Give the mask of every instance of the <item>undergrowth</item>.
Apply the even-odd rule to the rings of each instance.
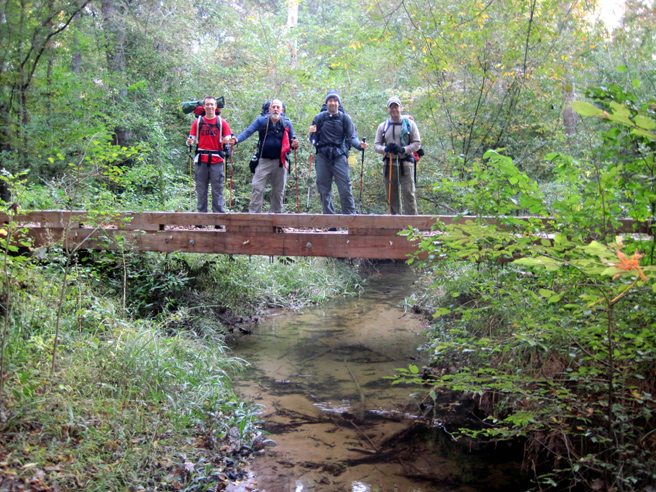
[[[3,293],[3,391],[0,410],[0,489],[19,487],[97,490],[203,490],[242,473],[242,466],[261,440],[256,407],[241,400],[232,387],[232,378],[248,364],[230,354],[224,340],[233,320],[248,319],[271,307],[299,307],[337,295],[358,291],[358,278],[352,266],[328,260],[291,260],[210,255],[111,253],[82,252],[71,258],[54,249],[27,256],[10,255],[6,248]],[[55,338],[59,337],[56,364],[52,364]]]

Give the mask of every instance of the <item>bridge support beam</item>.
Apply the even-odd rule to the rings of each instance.
[[[163,212],[124,212],[113,214],[93,214],[80,211],[35,211],[12,217],[12,221],[23,226],[35,246],[62,244],[69,249],[124,249],[141,251],[213,253],[278,256],[315,256],[345,258],[405,259],[414,252],[416,245],[398,233],[411,226],[425,236],[438,234],[431,229],[438,220],[446,224],[464,222],[470,220],[481,220],[487,223],[499,223],[499,219],[492,217],[443,216],[274,214]],[[621,222],[618,232],[634,232],[649,233],[650,227],[645,223],[635,223],[628,219]],[[545,230],[553,229],[553,219],[532,217],[533,221],[542,221]],[[10,219],[6,214],[0,214],[0,223],[7,223]],[[514,221],[529,218],[513,217]]]
[[[415,250],[415,245],[399,233],[410,225],[428,233],[437,217],[429,216],[348,215],[209,213],[144,212],[107,215],[93,215],[78,211],[39,211],[20,215],[12,219],[25,227],[35,247],[62,244],[69,249],[130,249],[139,251],[213,253],[278,256],[315,256],[345,258],[404,259]],[[6,222],[9,217],[0,215],[0,221]]]

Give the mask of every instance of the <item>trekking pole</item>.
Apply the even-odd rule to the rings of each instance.
[[[314,156],[311,152],[310,154],[309,161],[309,167],[307,183],[308,192],[307,193],[307,197],[306,210],[309,211],[310,207],[310,200],[312,184],[312,165]]]
[[[364,169],[365,153],[365,149],[362,149],[361,171],[360,174],[360,195],[359,193],[360,208],[361,214],[363,211],[363,200],[362,196],[363,192],[363,177]],[[366,143],[366,137],[363,137],[362,140],[363,143]]]
[[[192,145],[188,145],[188,151],[189,171],[191,184],[190,189],[190,202],[191,210],[194,211],[194,183],[193,166]]]
[[[399,215],[404,213],[403,208],[403,201],[402,196],[401,183],[400,178],[402,169],[401,168],[403,165],[403,161],[400,161],[397,153],[396,161],[397,165],[397,193],[399,210],[398,211]]]
[[[295,168],[296,188],[296,213],[300,213],[299,204],[299,188],[298,173],[297,154],[297,150],[293,148],[294,152],[294,164]]]
[[[391,195],[392,191],[392,156],[390,152],[389,155],[389,162],[388,183],[388,212],[391,216],[392,212],[392,207],[391,203],[392,197]]]
[[[230,149],[232,150],[230,156],[230,168],[229,189],[229,208],[232,209],[232,190],[233,186],[234,164],[234,149]]]

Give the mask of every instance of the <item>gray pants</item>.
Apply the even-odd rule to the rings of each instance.
[[[396,160],[392,160],[392,167],[391,186],[390,188],[389,163],[383,166],[384,174],[385,194],[391,204],[391,213],[394,215],[400,214],[407,215],[418,215],[414,177],[414,163],[406,161],[402,161],[403,171],[402,175],[399,172],[399,166]],[[391,189],[391,198],[389,195]]]
[[[332,201],[331,191],[333,178],[337,186],[340,198],[341,210],[341,214],[356,214],[355,206],[350,179],[350,171],[346,156],[342,155],[328,158],[319,153],[316,156],[316,171],[317,177],[316,182],[322,205],[324,214],[334,214],[335,212]]]
[[[225,213],[225,201],[223,193],[225,180],[223,163],[209,165],[204,163],[195,163],[195,175],[197,202],[197,208],[198,212],[208,212],[208,188],[211,183],[212,203],[212,212]]]
[[[252,194],[249,209],[249,213],[259,213],[262,209],[266,185],[271,182],[271,197],[270,201],[271,205],[270,211],[273,213],[282,213],[285,187],[287,175],[286,169],[280,165],[280,159],[259,158],[259,162],[252,179]]]

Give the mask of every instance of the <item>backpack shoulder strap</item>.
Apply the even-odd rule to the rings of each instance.
[[[267,116],[266,125],[267,126],[262,127],[262,122],[258,122],[258,128],[257,130],[258,134],[258,138],[261,142],[265,138],[268,131],[269,118]],[[258,118],[259,121],[264,116],[260,116]]]
[[[203,120],[203,119],[202,115],[199,115],[197,120],[196,133],[195,137],[196,143],[195,150],[195,154],[198,154],[199,145],[199,140],[201,127]]]
[[[260,153],[264,142],[266,139],[268,132],[270,119],[271,118],[267,117],[266,122],[266,126],[263,132],[262,129],[258,129],[258,141],[257,145],[258,153]]]
[[[382,142],[383,144],[386,143],[386,134],[389,128],[392,123],[390,119],[386,119],[385,123],[384,124],[382,135]]]
[[[316,130],[314,136],[313,145],[318,146],[320,139],[321,129],[327,117],[327,110],[323,110],[318,114],[316,122]]]
[[[204,121],[202,115],[199,115],[198,118],[197,122],[196,135],[197,144],[200,136],[200,132],[203,121]]]
[[[318,134],[321,128],[321,127],[325,121],[326,117],[327,119],[328,112],[326,111],[322,111],[319,115],[316,125]]]

